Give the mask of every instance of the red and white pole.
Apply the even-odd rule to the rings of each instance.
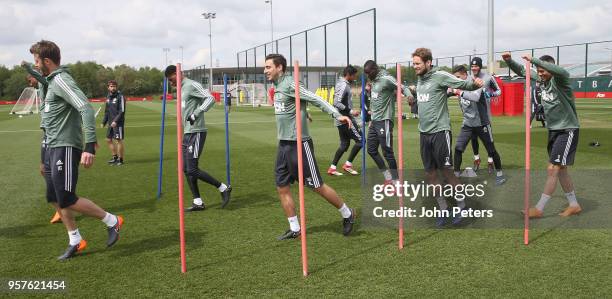
[[[184,212],[183,179],[183,166],[182,143],[183,132],[182,127],[182,94],[181,90],[182,82],[182,74],[181,63],[176,64],[177,70],[177,98],[176,102],[177,128],[177,163],[178,185],[179,213],[179,224],[180,246],[181,269],[182,273],[186,273],[187,269],[186,268],[185,240],[184,221]]]
[[[527,60],[525,67],[526,80],[525,85],[526,92],[525,103],[525,168],[524,191],[524,244],[529,245],[529,207],[530,185],[530,144],[531,138],[530,133],[531,105],[531,63]]]
[[[396,65],[396,73],[397,89],[396,100],[397,104],[398,142],[398,168],[397,170],[399,178],[399,182],[403,184],[403,139],[402,105],[401,72],[401,67],[398,62]],[[398,248],[403,250],[404,244],[404,218],[400,216],[399,221],[399,241]],[[403,207],[403,193],[400,192],[398,199],[400,209],[404,208]]]
[[[302,129],[302,121],[300,97],[299,91],[300,87],[299,72],[299,62],[295,60],[294,65],[295,100],[296,122],[297,149],[298,167],[299,195],[300,216],[301,236],[302,268],[304,277],[308,275],[307,239],[306,236],[306,214],[304,196],[303,152]]]

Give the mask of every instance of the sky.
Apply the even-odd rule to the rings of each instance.
[[[271,40],[270,5],[263,0],[175,0],[171,1],[147,0],[116,0],[94,1],[59,0],[0,0],[0,65],[12,66],[32,59],[28,50],[31,44],[41,39],[53,40],[62,48],[62,63],[73,63],[77,61],[94,61],[107,66],[120,65],[164,67],[166,58],[162,48],[170,48],[167,59],[172,63],[183,62],[185,69],[209,63],[209,22],[200,15],[204,12],[216,12],[216,18],[212,20],[213,66],[235,67],[237,63],[236,53]],[[333,0],[315,0],[307,1],[273,0],[272,9],[274,38],[282,37],[372,8],[377,10],[377,56],[379,62],[409,61],[411,52],[418,47],[429,47],[437,57],[487,51],[487,0],[458,1],[368,0],[337,1]],[[612,39],[612,0],[543,1],[523,0],[495,0],[495,50],[526,48]],[[351,21],[351,63],[359,64],[372,55],[372,19],[370,14]],[[345,62],[345,22],[328,28],[328,56],[331,64]],[[309,43],[311,65],[323,63],[323,50],[322,29],[309,35],[316,40]],[[612,42],[593,50],[612,57]],[[301,45],[296,41],[296,51]]]

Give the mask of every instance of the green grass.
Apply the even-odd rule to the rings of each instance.
[[[175,117],[168,117],[164,166],[164,196],[156,201],[159,140],[160,103],[128,102],[126,135],[126,164],[122,168],[104,165],[110,153],[103,143],[105,129],[98,129],[100,147],[94,168],[80,171],[78,194],[89,198],[111,212],[122,214],[126,220],[121,240],[112,249],[105,249],[106,231],[100,221],[78,216],[79,229],[90,244],[84,255],[62,263],[55,259],[65,248],[68,239],[63,225],[47,223],[53,211],[45,201],[43,180],[38,174],[39,145],[38,116],[19,118],[8,115],[9,106],[0,106],[0,132],[2,164],[0,194],[2,201],[0,209],[0,279],[66,279],[70,296],[117,297],[329,297],[333,296],[386,297],[608,297],[612,292],[612,234],[610,229],[544,229],[532,231],[532,244],[522,246],[522,229],[421,229],[406,231],[407,245],[403,251],[397,250],[397,231],[361,227],[349,238],[341,236],[339,213],[311,191],[306,191],[310,277],[302,278],[299,241],[278,242],[274,238],[288,227],[275,192],[273,169],[277,143],[273,111],[269,108],[241,108],[231,113],[231,140],[233,200],[226,210],[220,210],[218,192],[204,183],[199,184],[209,210],[185,216],[188,274],[181,274],[179,260]],[[575,169],[612,169],[611,125],[612,101],[579,99],[578,106],[582,126]],[[523,117],[496,117],[493,124],[496,145],[507,169],[524,167]],[[206,114],[209,131],[200,166],[225,181],[223,112],[219,106]],[[337,131],[327,116],[311,107],[314,117],[311,128],[320,170],[325,171],[337,146]],[[351,207],[361,208],[360,178],[326,176],[325,181],[339,192]],[[406,168],[421,168],[415,120],[406,120],[404,136]],[[546,164],[546,129],[533,128],[533,168],[543,168]],[[451,116],[456,137],[460,119],[456,101],[451,101]],[[604,146],[597,148],[588,147],[588,143],[596,138]],[[185,197],[188,203],[191,196],[186,186]],[[171,104],[168,108],[171,115],[175,107]],[[361,154],[354,163],[361,164]]]

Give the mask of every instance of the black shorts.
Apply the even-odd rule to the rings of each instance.
[[[47,202],[57,202],[60,208],[66,208],[77,202],[76,188],[78,179],[78,170],[82,151],[76,148],[70,147],[57,147],[55,148],[47,148],[44,152],[45,157],[44,162],[44,170],[46,185],[46,192]]]
[[[195,160],[195,165],[197,168],[197,162],[203,150],[207,134],[207,132],[198,132],[194,133],[185,133],[183,137],[182,145],[183,159],[185,165],[192,165]]]
[[[549,130],[548,141],[548,145],[547,147],[549,155],[549,163],[556,165],[573,165],[578,143],[579,129],[554,130]]]
[[[286,186],[298,180],[299,179],[298,172],[297,145],[295,141],[279,140],[279,144],[275,168],[275,174],[276,186],[281,187]],[[304,177],[304,183],[306,187],[313,188],[319,188],[324,184],[316,162],[314,151],[313,143],[311,139],[302,142],[303,171]]]
[[[452,136],[451,131],[446,130],[430,134],[420,133],[420,152],[425,171],[428,171],[440,169],[452,169],[452,157],[451,148]]]
[[[483,142],[488,154],[494,153],[495,149],[493,139],[492,130],[490,125],[485,125],[487,126],[471,127],[463,126],[457,139],[455,149],[461,152],[464,152],[467,145],[470,140],[474,140],[478,138]]]
[[[118,125],[114,128],[113,128],[109,126],[107,130],[106,138],[109,139],[123,140],[124,138],[124,129],[123,124],[119,125]]]
[[[337,127],[338,129],[340,140],[346,142],[350,142],[350,139],[354,140],[357,143],[362,143],[362,135],[359,127],[355,120],[351,117],[352,126],[349,128],[348,124],[342,124]]]

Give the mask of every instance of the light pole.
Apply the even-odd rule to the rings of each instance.
[[[164,70],[168,65],[168,53],[170,50],[170,48],[163,48],[163,52],[165,52],[165,63]]]
[[[205,19],[209,20],[209,50],[210,56],[209,77],[209,90],[213,91],[212,90],[213,73],[212,70],[213,63],[212,54],[212,19],[216,19],[216,13],[212,12],[207,12],[209,13],[203,12],[202,15]]]
[[[271,41],[274,41],[273,28],[273,7],[272,0],[265,0],[265,3],[269,3],[270,5],[270,11],[271,29]]]
[[[491,74],[495,73],[495,64],[494,66],[495,61],[494,40],[494,0],[488,0],[488,16],[487,37],[488,41],[487,46],[488,53],[487,66],[487,73]]]

